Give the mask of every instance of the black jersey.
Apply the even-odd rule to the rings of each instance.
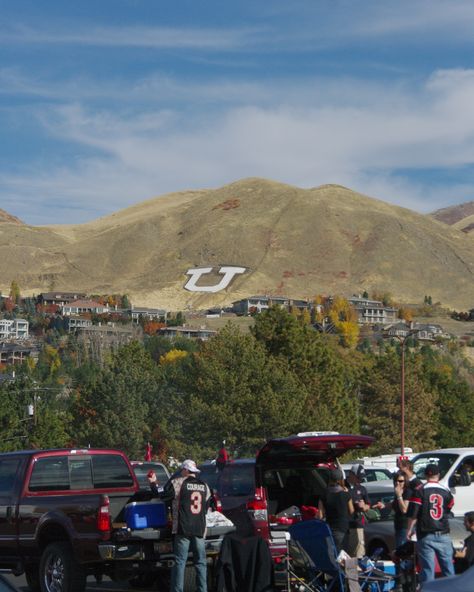
[[[419,538],[427,534],[436,532],[449,533],[449,523],[448,518],[449,512],[454,504],[454,499],[449,489],[438,482],[432,481],[428,481],[427,483],[416,488],[412,494],[408,510],[408,518],[417,518],[417,535]]]
[[[349,489],[350,496],[354,504],[354,513],[350,521],[350,528],[363,528],[365,524],[365,517],[363,512],[358,509],[357,502],[364,501],[365,503],[370,505],[370,502],[366,488],[361,484],[355,484],[357,485],[350,486]]]
[[[206,526],[206,514],[210,503],[211,493],[208,485],[194,475],[183,477],[178,474],[169,479],[164,488],[160,488],[153,484],[151,485],[152,491],[162,499],[172,502],[172,533],[187,536],[196,536],[201,537],[205,536]]]
[[[204,536],[206,528],[206,516],[208,504],[211,495],[208,485],[196,477],[189,477],[183,480],[179,493],[177,506],[178,516],[176,533],[188,536],[196,536],[200,537]]]

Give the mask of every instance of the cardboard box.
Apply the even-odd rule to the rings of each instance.
[[[162,527],[167,524],[167,509],[165,503],[160,500],[152,500],[145,502],[131,502],[125,506],[125,517],[128,528],[135,530]]]

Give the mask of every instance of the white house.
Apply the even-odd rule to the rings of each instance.
[[[16,340],[27,339],[29,336],[29,324],[27,320],[21,319],[0,319],[0,339],[9,340]]]

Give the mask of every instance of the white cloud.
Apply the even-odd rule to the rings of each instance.
[[[312,81],[307,93],[300,87],[304,99],[298,100],[293,88],[286,94],[280,90],[273,104],[231,105],[215,114],[194,109],[191,115],[167,109],[150,109],[137,115],[124,109],[120,112],[90,110],[76,103],[41,112],[42,120],[49,134],[79,145],[92,153],[60,169],[45,169],[43,163],[19,176],[2,175],[3,194],[12,196],[18,203],[12,212],[30,221],[44,223],[44,203],[36,199],[41,194],[53,207],[47,212],[49,222],[59,210],[58,221],[65,222],[81,221],[169,191],[218,186],[246,176],[262,176],[305,187],[328,183],[340,183],[370,195],[422,211],[429,211],[446,204],[440,187],[434,193],[430,185],[401,174],[399,169],[462,167],[474,163],[474,70],[439,70],[421,86],[366,84],[362,81]],[[445,198],[462,201],[473,198],[474,186],[459,182]],[[253,98],[259,97],[262,89],[255,85]],[[72,203],[70,215],[63,206]],[[8,210],[8,201],[1,206]]]
[[[244,47],[253,40],[257,39],[261,31],[253,28],[230,28],[225,29],[197,27],[189,27],[185,28],[138,26],[132,27],[117,26],[103,27],[91,26],[82,28],[70,24],[66,25],[56,24],[55,28],[41,27],[34,27],[26,25],[4,26],[0,31],[0,43],[4,44],[71,45],[78,45],[102,47],[127,47],[157,49],[229,50]]]

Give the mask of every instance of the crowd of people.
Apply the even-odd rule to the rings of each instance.
[[[353,465],[344,479],[343,471],[337,468],[330,471],[329,482],[325,497],[319,501],[320,517],[326,520],[332,531],[337,552],[342,550],[352,557],[362,558],[365,554],[364,534],[365,514],[369,509],[382,509],[389,506],[393,514],[396,549],[402,548],[408,541],[416,540],[416,549],[420,564],[420,582],[424,583],[434,579],[437,560],[442,576],[454,575],[454,558],[462,559],[466,568],[474,565],[474,512],[468,512],[465,516],[464,523],[471,536],[466,538],[463,549],[454,553],[453,546],[450,536],[449,518],[454,504],[454,499],[450,489],[440,483],[440,471],[437,464],[428,464],[425,469],[426,482],[422,482],[414,473],[412,464],[409,460],[403,459],[398,461],[398,469],[393,476],[394,491],[392,500],[387,504],[381,501],[371,504],[365,487],[362,482],[365,475],[363,465]],[[468,466],[459,477],[464,483],[471,478]]]
[[[366,488],[363,484],[365,473],[363,465],[355,463],[345,475],[341,468],[334,467],[329,472],[329,479],[326,493],[318,502],[319,518],[325,520],[330,527],[337,552],[345,551],[350,557],[362,558],[366,554],[364,532],[367,510],[390,508],[393,514],[396,549],[401,548],[409,541],[416,538],[416,548],[421,568],[419,580],[423,583],[435,578],[435,558],[443,576],[454,575],[453,558],[463,561],[465,568],[474,565],[474,511],[465,514],[464,525],[470,534],[466,539],[463,549],[454,553],[449,531],[449,518],[454,502],[450,489],[439,482],[440,472],[438,465],[429,463],[425,468],[425,483],[418,479],[409,460],[401,459],[393,476],[393,498],[388,504],[381,501],[371,504]],[[192,551],[196,574],[197,592],[207,591],[207,573],[204,540],[206,529],[206,514],[213,498],[210,488],[199,476],[199,470],[194,461],[188,459],[182,463],[179,471],[163,486],[157,483],[156,476],[152,471],[148,477],[153,494],[172,504],[172,526],[175,563],[172,573],[171,592],[182,592],[185,567],[189,550]],[[460,479],[471,478],[467,467],[468,476],[461,474]]]

